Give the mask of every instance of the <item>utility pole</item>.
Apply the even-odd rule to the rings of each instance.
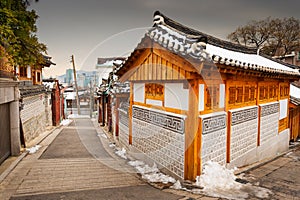
[[[73,67],[74,79],[75,83],[76,93],[77,107],[78,115],[82,114],[80,112],[80,104],[79,100],[78,89],[76,75],[75,63],[74,59],[74,55],[71,56]]]

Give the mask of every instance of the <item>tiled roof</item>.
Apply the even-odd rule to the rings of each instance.
[[[143,42],[147,37],[158,44],[174,53],[178,54],[184,57],[190,57],[201,62],[206,61],[230,66],[246,70],[252,70],[262,72],[262,73],[281,74],[292,76],[300,76],[299,70],[294,68],[290,65],[276,60],[266,56],[262,56],[258,54],[256,49],[247,47],[222,40],[195,30],[176,22],[157,11],[154,14],[153,23],[153,27],[148,30],[144,37],[135,50],[117,70],[118,72],[127,61],[135,58],[134,52],[140,48],[143,48]]]
[[[291,95],[290,100],[290,102],[295,105],[298,106],[300,105],[300,99],[298,98],[292,97]]]

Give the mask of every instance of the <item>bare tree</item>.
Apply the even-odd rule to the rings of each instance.
[[[265,54],[273,56],[274,55],[284,55],[300,48],[299,46],[300,44],[300,20],[296,19],[292,17],[290,18],[278,19],[279,18],[273,19],[269,17],[263,20],[257,21],[254,20],[248,23],[247,25],[238,27],[235,31],[231,33],[227,36],[229,40],[238,43],[242,45],[254,47],[261,49]]]

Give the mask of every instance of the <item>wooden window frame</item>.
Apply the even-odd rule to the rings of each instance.
[[[164,101],[165,88],[163,84],[153,83],[146,83],[145,86],[145,99],[149,99],[154,100]]]
[[[219,108],[220,102],[220,84],[208,84],[210,85],[205,85],[204,102],[204,111],[201,111],[200,114],[205,114],[218,111],[224,110],[224,108]]]
[[[256,83],[254,82],[240,82],[236,81],[238,82],[228,83],[228,88],[227,92],[229,93],[228,96],[227,108],[229,109],[233,109],[242,107],[247,106],[256,105],[256,89],[257,91]]]

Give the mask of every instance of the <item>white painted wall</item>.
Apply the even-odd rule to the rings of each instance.
[[[219,92],[220,90],[219,101],[219,108],[224,108],[225,106],[225,97],[226,99],[225,92],[225,84],[220,84],[220,88]]]
[[[133,86],[133,98],[135,102],[145,103],[144,102],[145,96],[145,84],[143,83],[134,83]]]
[[[183,83],[166,83],[165,86],[165,107],[167,107],[184,110],[188,110],[189,92],[189,90],[183,88]]]
[[[163,105],[162,101],[158,100],[146,99],[146,104],[154,105],[159,106],[163,106]]]
[[[27,78],[31,78],[31,67],[29,66],[27,66]]]
[[[288,99],[283,99],[285,100],[281,100],[279,101],[280,105],[279,109],[280,111],[279,120],[283,119],[287,117],[288,105]]]
[[[204,90],[205,92],[204,88],[205,90],[205,85],[203,84],[199,84],[199,111],[204,111]]]

